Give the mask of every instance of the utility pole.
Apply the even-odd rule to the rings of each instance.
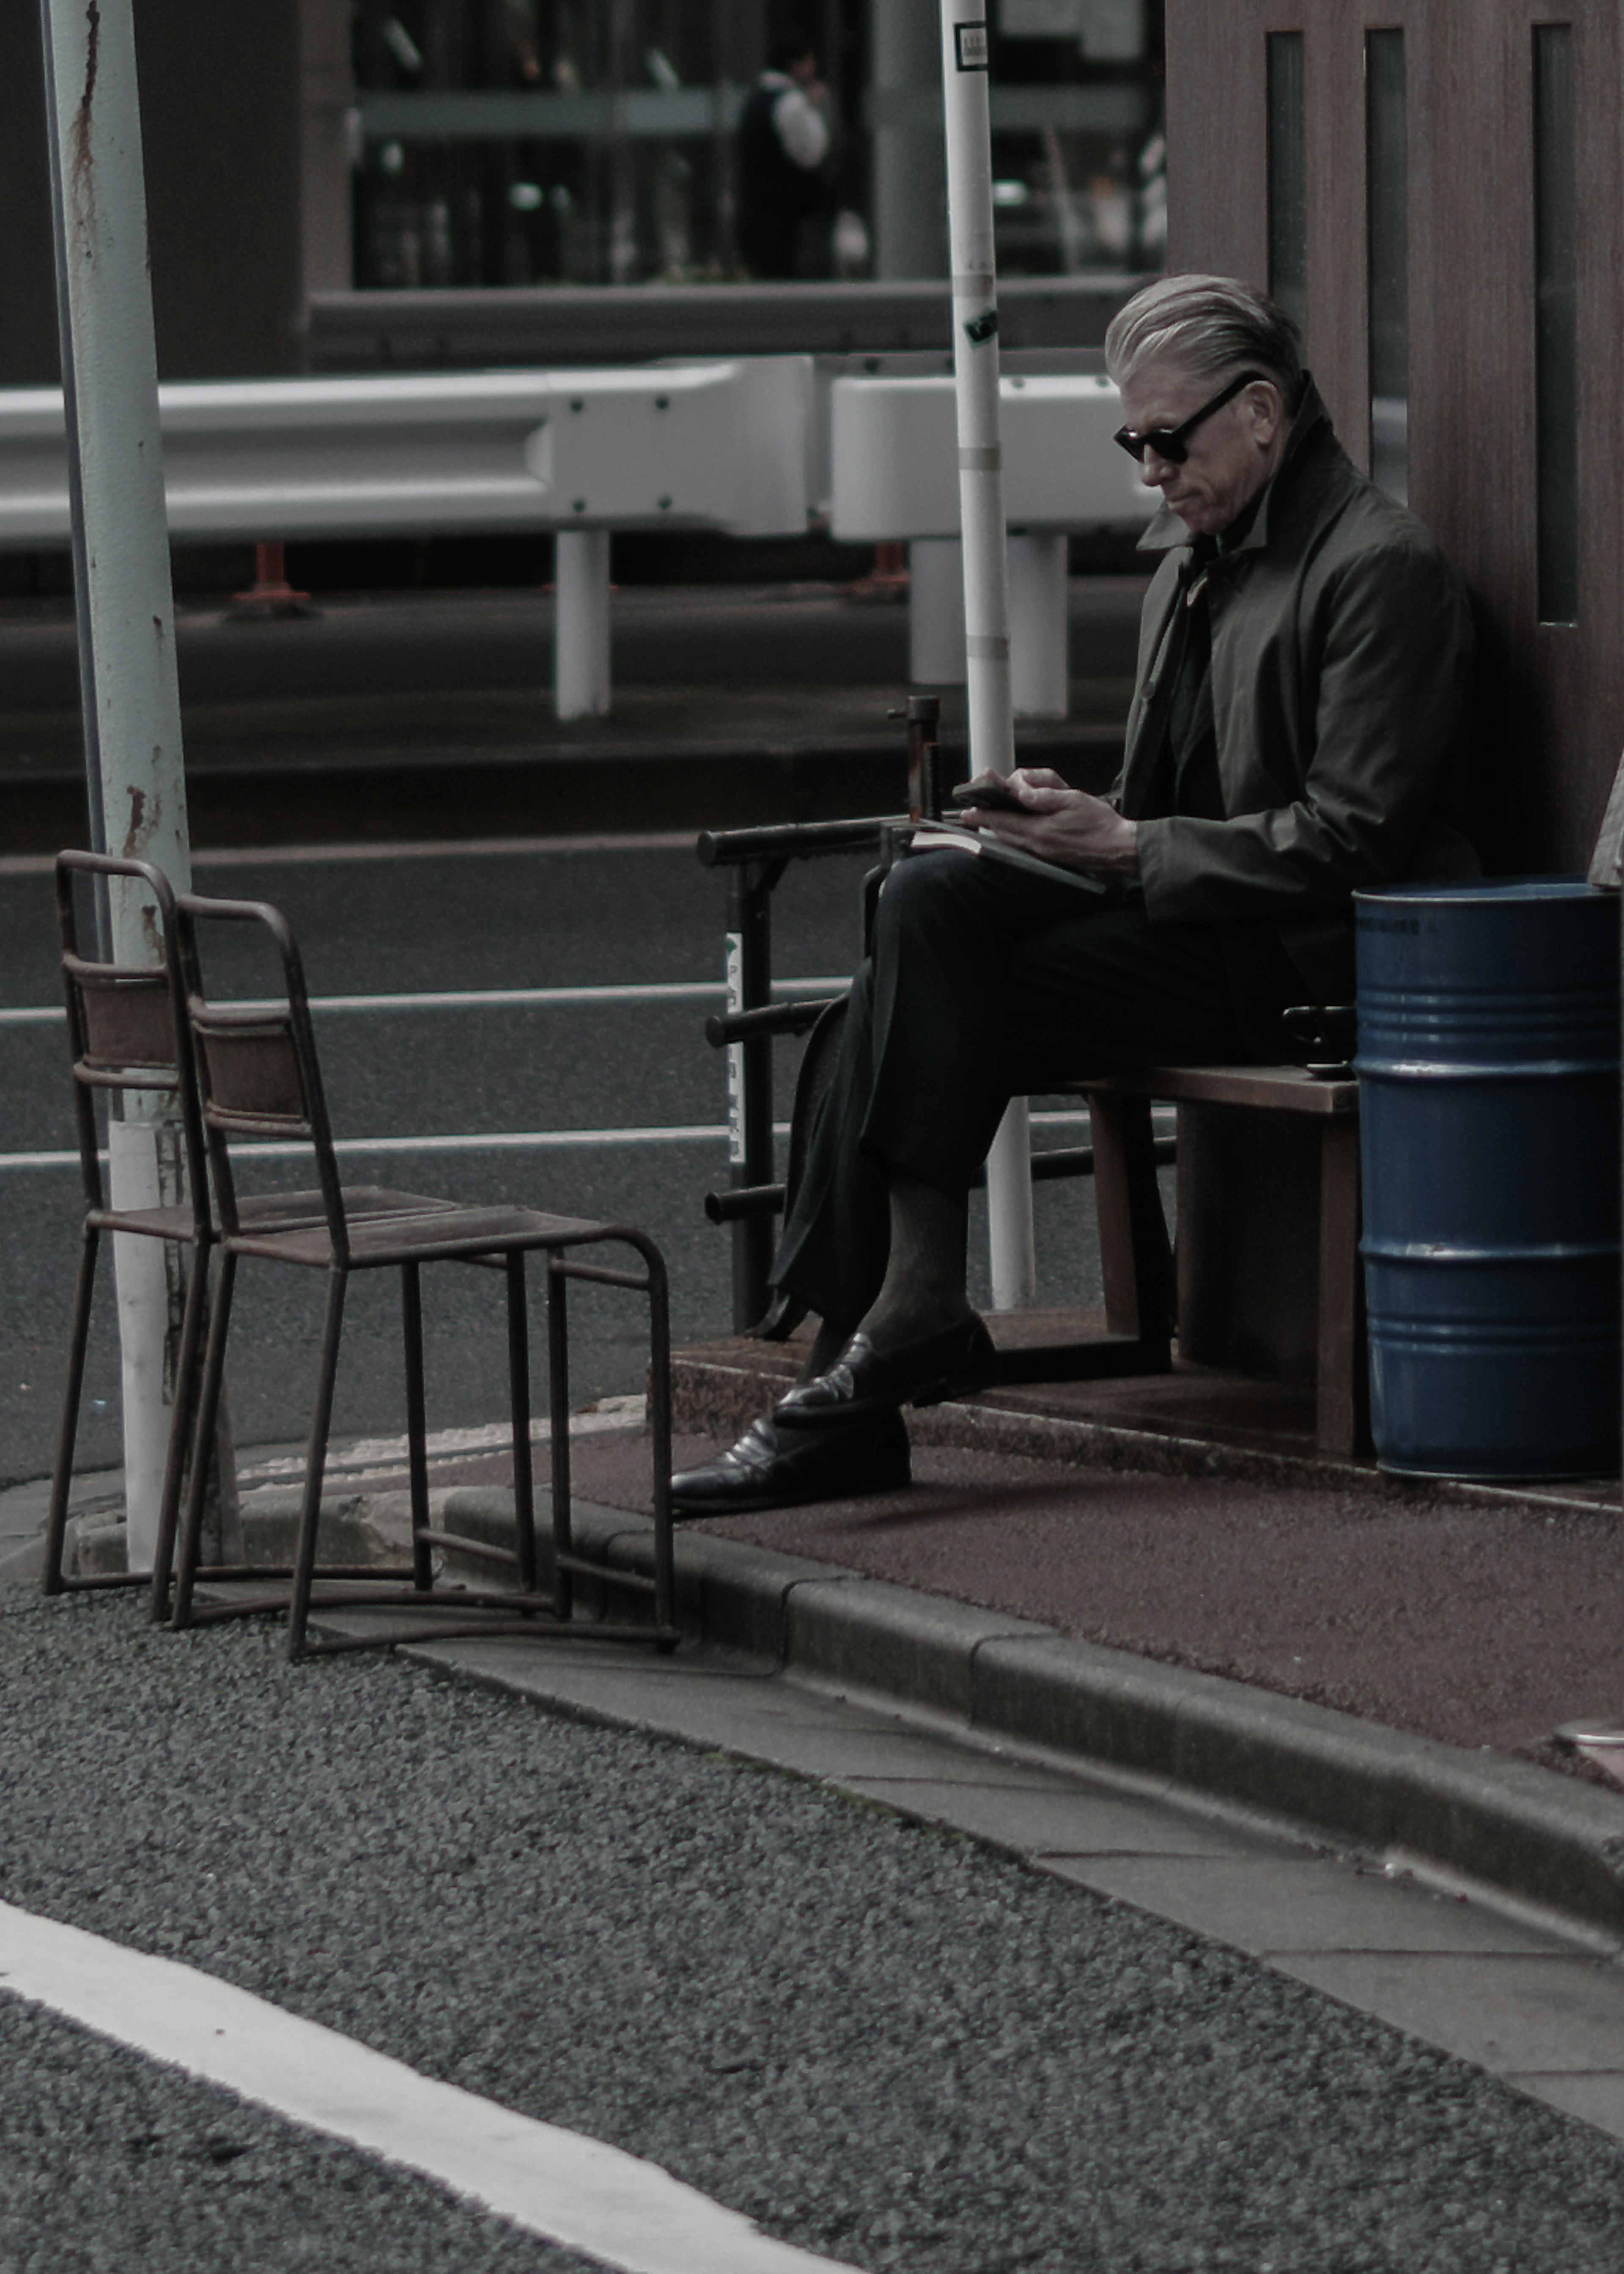
[[[182,892],[191,880],[132,18],[133,0],[41,0],[56,245],[59,318],[73,518],[75,585],[90,807],[98,848],[155,864]],[[169,1440],[178,1331],[180,1260],[172,1242],[114,1236],[122,1366],[128,1554],[132,1570],[151,1569]],[[172,1100],[155,1093],[134,1096],[109,1129],[111,1204],[121,1210],[177,1203],[184,1196],[179,1129]],[[137,883],[110,879],[103,948],[117,963],[155,966],[163,956],[155,907]]]
[[[966,647],[966,712],[972,772],[1011,772],[1015,765],[1006,546],[1000,435],[999,368],[989,97],[989,35],[982,0],[940,0]],[[1031,1306],[1036,1291],[1027,1103],[1011,1100],[988,1156],[987,1182],[993,1307],[1000,1311]]]

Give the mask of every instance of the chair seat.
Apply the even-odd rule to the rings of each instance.
[[[191,1245],[197,1236],[194,1212],[190,1203],[180,1206],[169,1206],[141,1209],[87,1209],[84,1221],[97,1231],[125,1231]]]
[[[365,1188],[357,1195],[346,1188],[344,1198],[351,1269],[482,1255],[525,1248],[555,1247],[602,1236],[610,1228],[599,1222],[549,1214],[510,1205],[481,1206]],[[325,1220],[302,1219],[251,1226],[244,1214],[242,1231],[225,1243],[235,1253],[325,1269],[333,1262],[332,1241]]]

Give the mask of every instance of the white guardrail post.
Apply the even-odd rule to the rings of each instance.
[[[968,733],[972,769],[1009,773],[1015,764],[1010,659],[1010,627],[1002,471],[989,97],[988,29],[976,0],[941,0],[960,502],[963,542]],[[993,1307],[1001,1312],[1028,1306],[1036,1299],[1036,1272],[1029,1160],[1029,1116],[1025,1098],[1010,1102],[986,1163]]]
[[[178,892],[189,889],[190,871],[133,35],[131,0],[47,0],[44,21],[64,359],[71,403],[80,531],[77,606],[87,629],[94,712],[86,742],[99,750],[102,807],[109,850],[157,865]],[[178,1255],[173,1242],[114,1235],[122,1368],[128,1568],[151,1570],[168,1449],[180,1311]],[[109,1125],[111,1204],[121,1210],[177,1202],[184,1196],[177,1117],[160,1094],[127,1094],[124,1118]],[[152,966],[160,957],[154,907],[139,885],[115,878],[110,893],[111,955],[121,963]]]
[[[606,715],[611,706],[611,543],[609,531],[602,529],[560,529],[555,538],[554,689],[556,717],[561,720]]]

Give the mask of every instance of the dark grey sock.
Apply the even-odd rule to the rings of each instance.
[[[878,1297],[861,1324],[877,1349],[891,1348],[953,1324],[970,1314],[966,1291],[967,1203],[914,1177],[896,1171],[890,1189],[891,1249],[886,1275]]]
[[[802,1381],[814,1379],[830,1369],[835,1363],[853,1329],[849,1322],[834,1321],[825,1319],[821,1321],[798,1378]]]

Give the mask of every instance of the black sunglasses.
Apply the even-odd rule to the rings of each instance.
[[[1139,433],[1125,426],[1116,432],[1112,439],[1135,460],[1142,463],[1147,450],[1154,449],[1159,457],[1175,465],[1184,463],[1188,456],[1188,439],[1193,431],[1237,395],[1246,386],[1262,380],[1262,374],[1248,371],[1237,377],[1217,395],[1177,425],[1170,428],[1154,427]]]

